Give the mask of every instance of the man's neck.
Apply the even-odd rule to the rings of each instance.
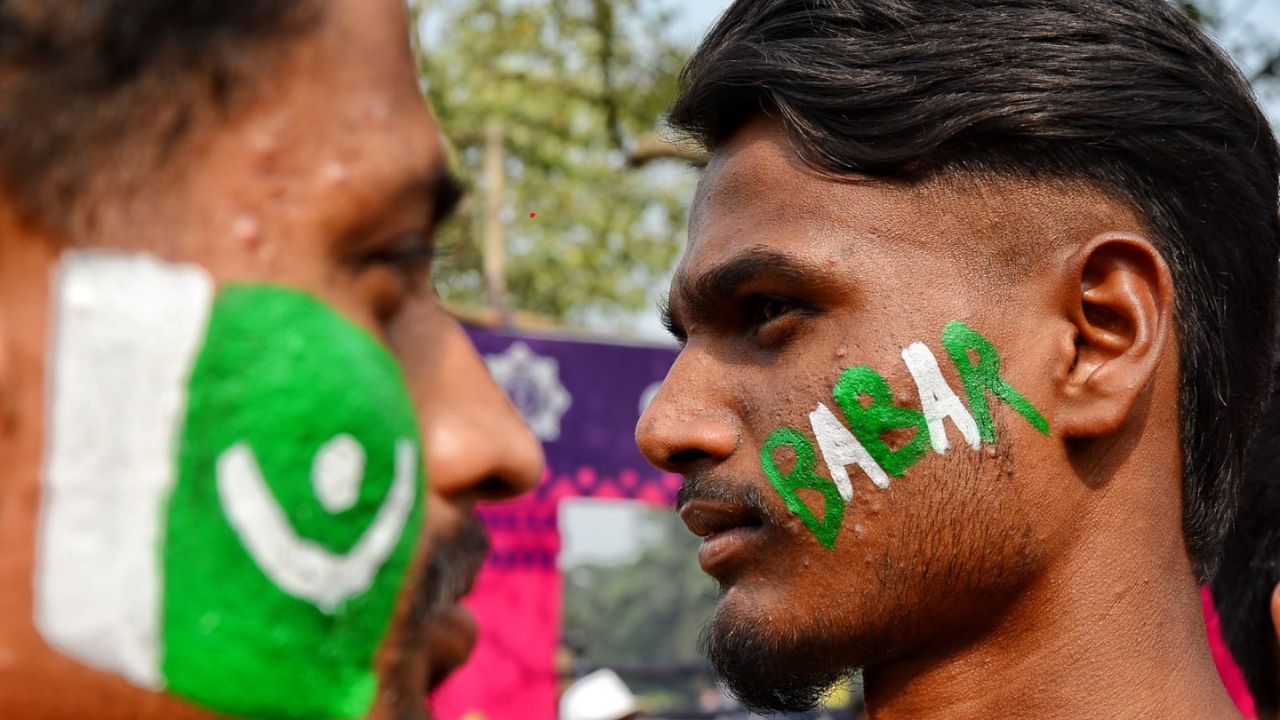
[[[1168,533],[1132,518],[1115,533],[1086,533],[1100,539],[1079,544],[1015,600],[987,634],[956,647],[917,655],[864,672],[867,701],[873,720],[928,717],[956,719],[1005,717],[1052,718],[1235,718],[1239,716],[1218,677],[1206,639],[1199,591],[1178,532]],[[1172,539],[1152,546],[1152,536]]]

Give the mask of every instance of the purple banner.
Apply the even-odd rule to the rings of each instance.
[[[659,472],[647,463],[634,444],[634,428],[643,408],[652,397],[677,356],[676,348],[598,342],[468,327],[468,331],[495,378],[507,392],[545,448],[548,475],[534,493],[539,498],[549,499],[567,496],[620,497],[669,504],[679,486],[679,477]]]

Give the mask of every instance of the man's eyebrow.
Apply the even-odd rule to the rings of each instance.
[[[677,340],[685,339],[685,323],[692,321],[705,321],[723,315],[725,304],[740,292],[741,287],[753,281],[767,280],[774,284],[810,288],[835,282],[830,270],[809,261],[765,247],[756,246],[749,248],[717,266],[695,277],[682,270],[678,271],[673,281],[671,295],[660,308],[662,322]]]

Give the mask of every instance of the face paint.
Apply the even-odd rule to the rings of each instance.
[[[804,435],[792,428],[777,429],[768,437],[761,453],[762,468],[790,511],[802,520],[826,548],[833,548],[841,526],[843,511],[854,495],[847,465],[859,465],[877,488],[889,487],[888,475],[899,477],[924,455],[926,444],[942,455],[950,448],[943,419],[950,418],[971,449],[978,450],[982,442],[995,442],[994,426],[986,396],[989,391],[1016,410],[1042,434],[1048,435],[1048,424],[1044,417],[999,374],[1000,356],[988,340],[960,321],[951,321],[944,329],[942,340],[961,377],[974,410],[972,415],[944,378],[934,355],[924,343],[914,342],[900,353],[917,387],[922,409],[918,411],[895,406],[892,391],[883,375],[864,365],[843,371],[832,392],[853,431],[848,431],[822,402],[808,417],[832,480],[816,475],[814,449]],[[819,491],[825,499],[824,517],[820,522],[795,492],[801,488]],[[772,453],[782,445],[792,446],[796,454],[795,467],[785,475],[779,471]],[[885,432],[914,428],[914,435],[897,450],[890,449],[881,437]],[[977,354],[977,362],[971,361],[970,351]]]
[[[363,717],[377,687],[372,658],[387,629],[421,526],[419,435],[413,408],[396,362],[377,341],[319,301],[299,291],[263,286],[227,286],[217,292],[202,270],[129,255],[80,251],[64,255],[57,279],[50,391],[51,438],[43,486],[36,578],[36,624],[45,638],[65,655],[148,688],[166,690],[224,714],[255,717]]]
[[[950,418],[972,449],[979,449],[980,437],[976,423],[959,398],[947,383],[941,372],[935,357],[926,345],[917,341],[902,351],[903,361],[915,381],[932,448],[938,454],[945,453],[949,445],[943,422],[944,418]]]
[[[928,430],[923,413],[895,406],[892,391],[883,376],[866,365],[844,370],[833,390],[833,395],[841,407],[851,428],[880,466],[892,476],[899,477],[923,456],[928,439]],[[914,433],[910,440],[896,450],[891,450],[881,437],[885,432],[913,428]],[[869,398],[870,403],[864,407],[862,399]]]
[[[845,502],[852,500],[853,492],[851,480],[845,468],[849,465],[859,465],[875,485],[883,489],[889,487],[889,479],[885,472],[852,433],[844,427],[826,405],[819,403],[816,409],[809,415],[811,427],[832,479]]]
[[[846,503],[833,485],[815,473],[816,459],[813,446],[803,434],[793,428],[781,428],[771,433],[761,450],[761,461],[766,475],[790,511],[799,517],[821,543],[829,548],[833,547],[843,516]],[[824,508],[822,521],[816,518],[798,494],[801,489],[817,490],[824,498]],[[792,447],[796,457],[794,465],[790,472],[784,474],[779,471],[774,456],[776,449],[784,445]]]
[[[1021,415],[1042,434],[1047,435],[1049,429],[1047,421],[1038,410],[1000,376],[1000,357],[994,346],[984,337],[960,321],[951,321],[945,327],[942,334],[942,340],[958,371],[965,386],[983,443],[992,443],[995,439],[994,427],[986,396],[987,391],[994,394]],[[975,364],[971,359],[969,351],[974,351],[979,358]]]

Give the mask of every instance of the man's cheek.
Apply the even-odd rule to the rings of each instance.
[[[237,715],[289,717],[361,717],[368,710],[377,684],[373,656],[389,624],[423,521],[418,426],[397,365],[379,343],[310,295],[286,288],[252,285],[216,287],[199,267],[163,263],[145,256],[100,252],[66,253],[56,279],[48,399],[50,418],[36,572],[36,625],[53,647],[93,668],[122,675],[139,686],[173,693],[220,712]]]
[[[800,430],[785,426],[771,433],[761,452],[762,469],[790,511],[801,519],[822,545],[833,550],[843,523],[842,515],[854,499],[854,477],[849,470],[854,467],[881,491],[891,488],[891,478],[901,478],[930,451],[945,456],[952,447],[947,431],[958,432],[971,452],[997,441],[990,399],[995,398],[1018,413],[1039,433],[1048,435],[1048,424],[1041,413],[1001,376],[1001,355],[987,338],[962,322],[952,321],[944,327],[940,339],[961,381],[963,393],[970,403],[968,407],[943,375],[936,356],[924,342],[912,342],[901,351],[901,358],[917,392],[919,409],[899,406],[888,380],[876,370],[863,364],[843,371],[830,392],[843,416],[843,423],[825,402],[819,402],[808,418],[814,443]],[[782,447],[790,448],[796,459],[787,473],[780,470],[776,451]],[[811,490],[823,500],[819,511],[801,497],[799,490]],[[829,479],[816,473],[819,454],[828,471]]]

